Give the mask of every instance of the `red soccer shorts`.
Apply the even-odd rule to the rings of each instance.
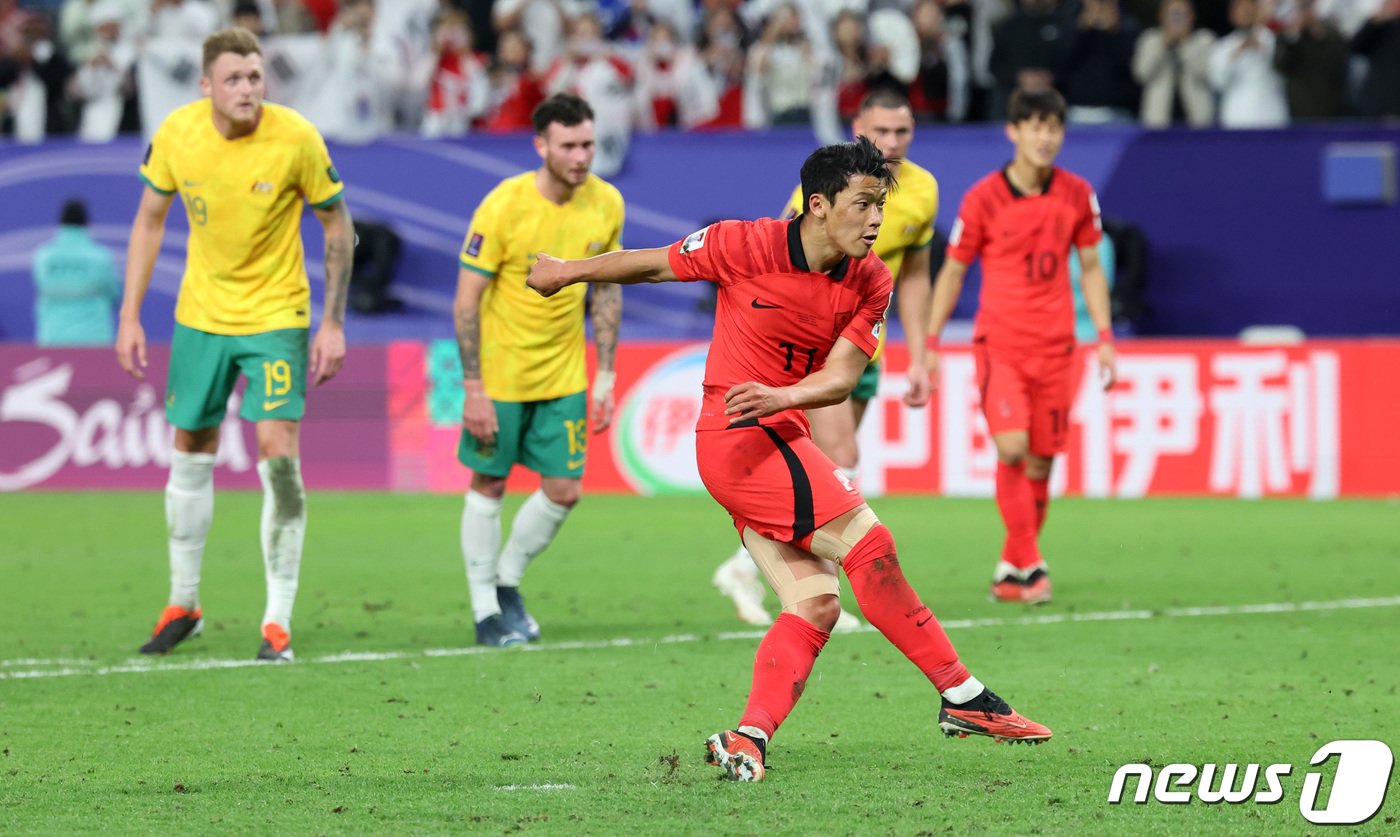
[[[1028,432],[1030,452],[1038,456],[1051,457],[1065,450],[1068,437],[1068,421],[1072,398],[1071,368],[1075,356],[1071,353],[1050,356],[998,351],[979,343],[975,345],[976,372],[984,415],[991,435],[1020,431]]]
[[[799,543],[819,527],[866,502],[862,496],[812,440],[806,429],[789,423],[771,427],[755,425],[696,433],[698,471],[711,496],[730,513],[740,534],[747,527],[768,538],[785,543]]]

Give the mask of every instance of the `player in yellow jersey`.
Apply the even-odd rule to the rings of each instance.
[[[905,158],[914,136],[914,121],[908,100],[895,90],[877,89],[864,97],[852,126],[853,135],[870,138],[891,163],[898,185],[889,194],[884,207],[884,219],[874,249],[896,280],[897,306],[910,354],[908,374],[909,388],[903,400],[912,407],[926,404],[931,392],[923,353],[931,288],[930,253],[938,201],[938,184],[931,173]],[[869,402],[877,392],[885,331],[880,332],[880,345],[850,397],[841,404],[807,411],[814,441],[851,482],[856,479],[858,460],[856,432]],[[714,586],[734,601],[740,620],[765,626],[773,620],[763,607],[764,589],[748,551],[741,546],[713,575]],[[839,632],[860,629],[859,619],[843,609],[834,629]],[[783,217],[796,217],[803,204],[800,184],[791,196]]]
[[[213,471],[226,405],[240,373],[249,379],[239,415],[256,424],[259,475],[264,489],[261,536],[268,590],[258,659],[291,661],[290,628],[305,529],[305,497],[298,452],[308,372],[318,385],[337,375],[346,353],[343,325],[355,237],[340,181],[321,136],[309,122],[290,109],[263,102],[264,78],[260,42],[247,30],[232,27],[210,35],[203,44],[202,98],[171,113],[157,130],[139,172],[145,186],[131,231],[116,348],[119,364],[137,379],[145,377],[146,341],[139,315],[164,234],[165,218],[178,193],[190,223],[187,260],[176,308],[166,399],[166,417],[176,427],[166,499],[171,577],[170,599],[142,653],[166,653],[200,629],[199,582],[203,550],[213,513]],[[299,229],[303,200],[311,204],[325,231],[326,297],[321,325],[308,349],[311,302]]]
[[[478,645],[507,646],[539,638],[540,627],[524,608],[519,586],[527,563],[549,545],[579,497],[587,446],[589,410],[585,364],[585,290],[582,284],[545,300],[524,284],[537,252],[578,259],[620,249],[625,206],[618,190],[589,172],[595,151],[594,111],[578,96],[557,94],[534,110],[534,146],[542,161],[540,168],[503,180],[481,202],[472,219],[462,249],[454,312],[464,379],[465,398],[459,460],[474,471],[462,518],[461,535]],[[604,431],[612,422],[614,367],[622,300],[619,286],[604,285],[593,288],[591,306],[598,367],[591,394],[593,433]],[[502,548],[500,513],[507,477],[516,462],[541,475],[541,487],[526,499],[513,520],[509,539]]]

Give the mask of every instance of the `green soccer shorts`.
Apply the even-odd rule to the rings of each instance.
[[[850,396],[851,399],[867,402],[873,399],[877,393],[881,371],[881,365],[878,361],[871,363],[863,370],[859,379]]]
[[[516,462],[544,477],[581,478],[584,472],[588,437],[586,392],[547,400],[524,402],[494,401],[499,429],[494,444],[485,447],[464,428],[459,445],[458,457],[462,464],[476,472],[491,477],[506,477]]]
[[[192,431],[217,426],[224,420],[229,399],[240,373],[248,379],[239,414],[243,419],[254,422],[266,420],[299,420],[304,416],[308,349],[308,329],[285,329],[249,335],[220,335],[196,330],[177,323],[172,338],[165,408],[168,421],[177,428]]]

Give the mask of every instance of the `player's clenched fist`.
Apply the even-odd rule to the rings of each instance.
[[[787,388],[775,388],[752,382],[746,382],[732,387],[726,394],[726,413],[731,423],[770,416],[791,408],[794,403]]]
[[[550,297],[571,283],[565,273],[565,263],[561,260],[540,252],[535,263],[531,267],[526,281],[526,285],[544,297]]]

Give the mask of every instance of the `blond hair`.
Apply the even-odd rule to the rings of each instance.
[[[207,75],[211,67],[220,55],[230,53],[240,56],[263,55],[257,36],[243,27],[229,27],[215,32],[208,36],[203,43],[203,72]]]

